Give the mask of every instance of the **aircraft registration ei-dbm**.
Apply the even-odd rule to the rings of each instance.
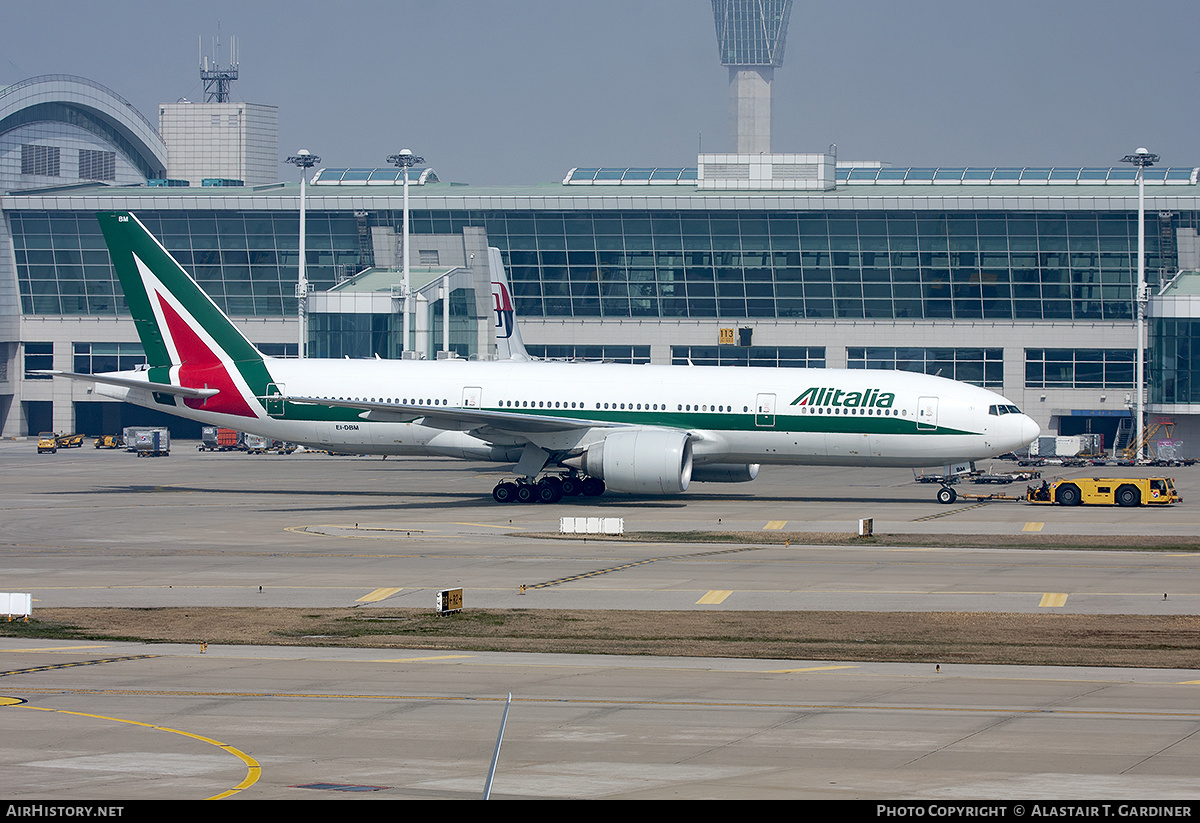
[[[646,496],[684,493],[691,482],[743,482],[755,479],[760,464],[921,467],[972,462],[1022,448],[1039,435],[1039,425],[1002,396],[972,385],[918,373],[874,370],[703,367],[535,361],[524,355],[504,280],[493,284],[500,361],[278,359],[261,354],[132,213],[107,212],[97,215],[148,361],[139,370],[96,374],[42,372],[95,383],[99,394],[198,421],[318,448],[353,453],[442,456],[515,463],[514,476],[492,490],[496,502],[556,502],[566,495],[597,495],[609,490]],[[494,271],[502,269],[497,249],[489,249]]]

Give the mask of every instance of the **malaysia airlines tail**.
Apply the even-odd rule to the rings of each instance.
[[[489,265],[492,276],[491,288],[492,292],[495,334],[498,360],[527,361],[532,359],[526,350],[520,333],[511,292],[499,250],[492,247],[488,247]]]

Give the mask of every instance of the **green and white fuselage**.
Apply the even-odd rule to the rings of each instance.
[[[95,381],[98,393],[199,421],[316,447],[361,453],[439,455],[518,462],[517,473],[531,479],[548,466],[605,478],[610,489],[669,494],[685,489],[691,477],[710,479],[761,463],[857,466],[928,466],[978,460],[1023,447],[1039,434],[1036,423],[1001,396],[984,389],[938,377],[905,372],[820,369],[732,368],[526,361],[273,359],[260,353],[131,214],[109,212],[98,216],[151,366],[140,371],[74,377]]]
[[[518,451],[529,441],[551,452],[580,450],[619,428],[650,427],[688,432],[697,464],[733,462],[863,466],[926,466],[983,459],[1024,446],[1037,435],[1036,424],[1023,414],[996,414],[994,408],[1012,404],[993,392],[946,379],[904,372],[817,369],[731,368],[544,362],[291,360],[263,359],[269,379],[247,401],[254,418],[207,409],[204,401],[183,402],[144,391],[105,387],[99,392],[199,421],[308,445],[383,454],[446,453],[470,446],[478,458],[493,450]],[[145,379],[149,372],[124,373],[125,377]],[[824,403],[806,402],[819,393]]]

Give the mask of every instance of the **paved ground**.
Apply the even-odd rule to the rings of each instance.
[[[0,783],[11,797],[70,798],[210,797],[235,789],[245,798],[364,796],[295,786],[314,781],[382,786],[371,797],[469,797],[480,792],[507,692],[515,695],[494,792],[503,797],[787,797],[932,798],[1195,797],[1200,763],[1199,671],[978,667],[951,670],[919,665],[497,654],[387,654],[352,650],[172,647],[0,640],[0,695],[28,702],[1,708]],[[904,470],[773,469],[746,486],[701,486],[675,500],[604,497],[551,507],[493,505],[488,493],[501,472],[480,464],[302,455],[201,454],[181,443],[170,458],[148,460],[87,448],[38,457],[31,442],[0,442],[0,546],[6,591],[32,591],[37,607],[83,605],[422,605],[441,587],[465,586],[468,607],[870,609],[1195,614],[1200,605],[1196,554],[1032,550],[769,547],[719,554],[716,546],[531,540],[522,533],[556,530],[561,515],[617,515],[630,530],[856,531],[858,517],[872,517],[877,533],[1197,535],[1200,517],[1191,502],[1165,510],[1035,507],[1014,503],[942,506]],[[1196,500],[1200,469],[1172,472],[1186,501]],[[582,579],[519,595],[518,586],[581,575]]]
[[[115,644],[40,644],[40,651],[19,651],[11,640],[0,654],[7,671],[37,666],[40,671],[5,676],[0,693],[29,701],[0,709],[6,733],[0,752],[0,779],[9,798],[105,799],[214,797],[250,782],[236,797],[307,799],[365,796],[301,786],[316,783],[380,787],[373,798],[460,798],[480,796],[507,694],[514,695],[493,791],[497,798],[923,798],[931,800],[1041,798],[1195,799],[1200,762],[1200,671],[979,667],[921,665],[464,653],[415,653],[238,647],[207,650]],[[95,665],[54,668],[81,660]]]

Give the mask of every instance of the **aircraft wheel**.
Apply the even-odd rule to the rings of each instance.
[[[516,486],[515,500],[519,503],[532,503],[537,499],[536,492],[536,487],[527,483],[521,483]]]
[[[955,502],[957,498],[957,493],[953,488],[947,487],[942,487],[937,493],[937,499],[939,503],[946,504],[951,504]]]
[[[563,495],[559,483],[542,481],[536,486],[537,498],[538,502],[549,504],[557,503],[561,500]]]
[[[563,496],[577,496],[582,494],[582,481],[577,477],[569,475],[561,478],[560,485],[561,491]]]
[[[582,490],[584,495],[593,497],[603,495],[605,488],[605,484],[600,478],[589,477],[584,480]]]
[[[492,494],[493,498],[496,502],[504,504],[513,502],[516,496],[517,489],[515,484],[505,481],[497,485],[494,489]]]
[[[1141,504],[1140,492],[1135,486],[1126,484],[1118,488],[1115,495],[1116,501],[1119,506],[1128,507],[1133,507]]]

